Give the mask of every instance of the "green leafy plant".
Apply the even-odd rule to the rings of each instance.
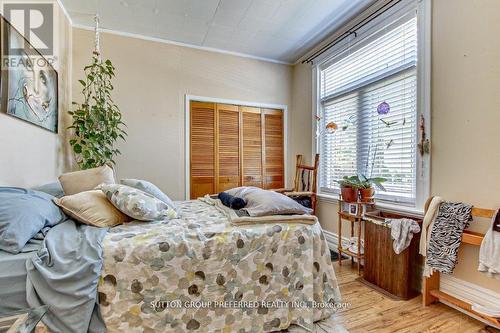
[[[359,180],[357,176],[345,176],[340,180],[335,180],[335,182],[337,182],[341,188],[358,188],[358,186]]]
[[[387,191],[386,190],[382,184],[382,183],[387,181],[387,179],[382,177],[376,177],[368,178],[364,175],[360,173],[357,177],[359,182],[358,188],[362,189],[366,189],[370,188],[374,186],[383,191]]]
[[[382,183],[387,181],[387,179],[380,177],[367,178],[364,174],[360,174],[353,176],[345,176],[340,180],[335,180],[342,188],[347,188],[366,189],[371,188],[373,185],[383,191],[385,191],[385,189],[382,184]]]
[[[114,157],[122,152],[115,148],[116,142],[120,139],[125,140],[126,133],[123,127],[126,127],[122,120],[122,116],[118,107],[112,100],[111,93],[114,88],[111,81],[115,76],[115,68],[110,60],[102,61],[99,53],[94,51],[92,59],[92,63],[84,68],[85,76],[85,80],[78,80],[82,86],[83,102],[79,103],[73,102],[74,110],[67,112],[72,116],[73,120],[72,125],[67,128],[74,130],[74,134],[69,142],[75,155],[76,162],[82,170],[101,166],[107,163],[115,164]]]

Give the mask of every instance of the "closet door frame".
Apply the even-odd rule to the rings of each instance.
[[[231,104],[241,106],[246,106],[267,109],[273,109],[282,110],[283,114],[283,120],[284,140],[283,144],[284,148],[284,178],[285,188],[288,188],[288,170],[287,166],[288,158],[288,109],[287,105],[277,104],[260,103],[227,99],[215,98],[185,94],[185,115],[184,119],[185,125],[185,136],[184,146],[185,163],[184,167],[185,173],[185,200],[190,200],[190,131],[190,109],[191,101],[225,104]]]

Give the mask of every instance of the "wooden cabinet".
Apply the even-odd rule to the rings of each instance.
[[[418,295],[419,286],[421,274],[420,268],[423,263],[422,258],[418,253],[420,233],[414,235],[409,247],[399,254],[396,254],[393,249],[393,241],[391,237],[391,229],[379,222],[369,214],[366,214],[365,233],[365,261],[363,278],[367,284],[389,296],[396,299],[409,299]],[[382,212],[381,215],[384,218],[410,218],[408,217],[390,213]],[[417,218],[417,222],[420,224],[421,220]]]
[[[190,108],[190,195],[192,199],[208,194],[214,194],[232,188],[240,186],[254,186],[271,189],[284,187],[284,116],[282,110],[223,104],[191,101]]]

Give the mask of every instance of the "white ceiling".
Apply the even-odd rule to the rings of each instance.
[[[93,26],[93,14],[99,13],[102,28],[120,32],[136,34],[201,47],[211,48],[289,63],[293,63],[312,47],[316,43],[374,0],[61,0],[76,26]]]

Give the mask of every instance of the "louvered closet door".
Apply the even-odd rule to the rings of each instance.
[[[190,195],[191,199],[195,199],[206,194],[214,194],[216,189],[215,182],[215,103],[196,102],[192,101],[190,109],[190,146],[190,172],[191,176],[190,183]]]
[[[242,140],[242,155],[241,161],[242,163],[242,186],[250,186],[263,187],[262,166],[262,153],[263,155],[262,142],[261,110],[260,108],[240,106],[240,113],[242,128],[241,134]]]
[[[218,193],[232,188],[240,186],[240,124],[239,109],[236,105],[216,104],[217,111],[216,115],[217,119],[216,123],[218,124],[217,129],[216,168],[218,171],[216,179],[216,189]]]
[[[264,189],[275,189],[284,187],[284,121],[283,112],[280,110],[266,109],[262,109],[263,146],[265,147],[264,156]]]

